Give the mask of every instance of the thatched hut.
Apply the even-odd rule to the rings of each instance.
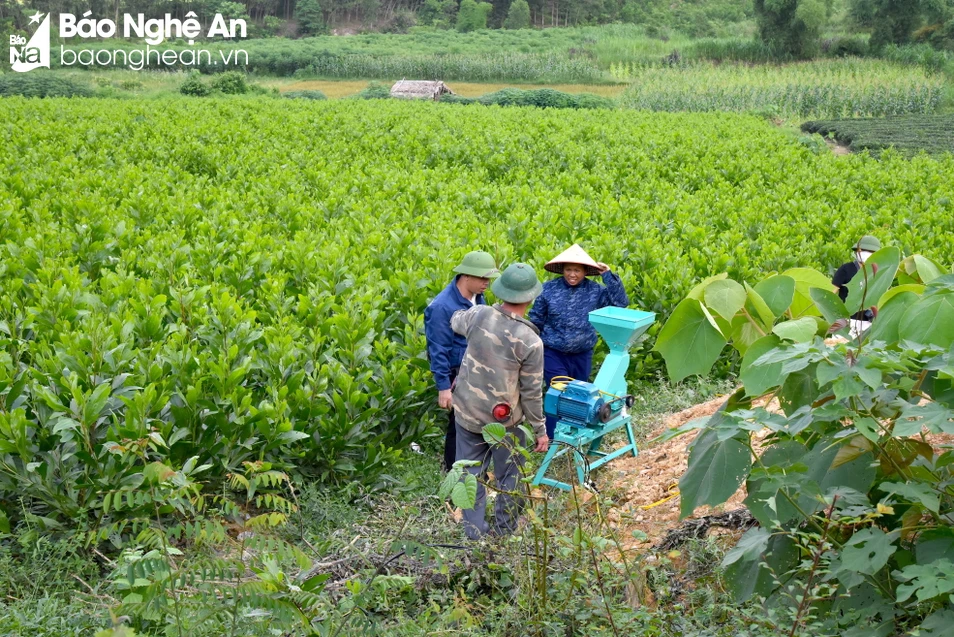
[[[390,91],[391,97],[414,99],[429,99],[435,101],[439,99],[441,95],[449,94],[454,95],[453,91],[445,84],[441,81],[410,81],[402,79],[394,84]]]

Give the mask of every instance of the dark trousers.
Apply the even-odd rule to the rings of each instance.
[[[577,353],[567,353],[544,347],[544,391],[548,390],[552,379],[558,376],[566,376],[576,380],[589,381],[592,367],[593,350]],[[549,439],[553,439],[557,417],[546,414],[546,429]]]
[[[456,459],[456,427],[455,412],[452,407],[449,411],[448,424],[445,435],[444,451],[443,456],[443,469],[446,473],[452,466]],[[453,387],[460,368],[452,368],[450,379]]]
[[[514,442],[510,435],[514,436],[521,446],[526,444],[525,434],[517,427],[508,428],[509,435],[504,443],[491,446],[484,440],[482,435],[468,431],[458,426],[457,439],[457,457],[462,460],[475,460],[481,464],[465,468],[467,472],[479,478],[474,508],[463,510],[463,527],[468,538],[476,540],[490,533],[501,537],[512,533],[517,529],[519,516],[525,505],[525,498],[518,493],[526,486],[520,480],[525,457],[514,449]],[[491,525],[485,520],[486,492],[482,481],[493,461],[496,486],[501,490],[496,496],[494,521]]]

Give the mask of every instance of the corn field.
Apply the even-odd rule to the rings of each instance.
[[[937,111],[944,97],[943,79],[926,74],[923,70],[877,60],[846,59],[775,66],[718,65],[699,63],[673,65],[669,67],[623,64],[613,65],[610,70],[614,78],[632,83],[622,97],[622,104],[629,108],[652,111],[761,111],[789,117],[839,117],[926,114]]]
[[[355,55],[318,57],[299,75],[310,74],[317,77],[340,78],[390,79],[403,77],[412,78],[440,78],[445,80],[482,82],[495,81],[539,81],[584,83],[604,80],[605,73],[588,60],[557,55],[508,53],[504,54],[471,54],[436,56],[379,56]]]

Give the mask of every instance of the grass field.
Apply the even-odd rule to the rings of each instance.
[[[522,89],[549,88],[568,93],[591,93],[611,98],[620,96],[626,88],[626,84],[608,85],[562,84],[523,84],[448,82],[449,87],[457,94],[466,97],[477,97],[506,88],[516,86]],[[279,89],[282,93],[289,91],[314,90],[322,91],[328,98],[333,99],[351,96],[368,87],[368,81],[358,81],[309,80],[280,85]]]
[[[950,268],[954,156],[831,157],[759,118],[747,115],[479,108],[391,100],[310,102],[258,97],[136,99],[136,91],[157,93],[184,76],[96,74],[96,85],[129,93],[126,99],[3,99],[5,125],[0,130],[0,314],[4,334],[0,370],[0,522],[9,523],[18,540],[0,543],[0,613],[14,617],[21,635],[76,635],[89,624],[107,625],[106,607],[134,622],[138,635],[174,634],[186,616],[189,636],[235,634],[292,634],[302,609],[334,630],[355,619],[350,636],[374,620],[377,634],[526,634],[513,626],[548,621],[546,634],[610,635],[607,619],[620,622],[622,634],[704,634],[719,586],[681,597],[661,555],[625,575],[610,561],[602,514],[588,513],[585,539],[602,557],[583,561],[571,523],[553,537],[553,559],[538,577],[525,557],[536,549],[531,538],[439,556],[455,570],[396,571],[379,568],[395,552],[424,562],[423,543],[458,545],[460,532],[446,522],[434,464],[406,460],[413,440],[432,446],[439,414],[426,360],[422,313],[462,254],[475,247],[490,250],[501,266],[520,260],[538,267],[575,240],[618,272],[635,307],[657,313],[657,323],[633,352],[630,380],[651,384],[662,369],[650,348],[664,319],[700,280],[721,272],[752,282],[768,272],[809,265],[829,275],[861,234],[874,233],[907,253],[919,252]],[[56,599],[40,622],[37,584],[46,536],[75,538],[67,559],[48,559],[50,573],[77,574],[88,588],[63,575]],[[324,570],[345,552],[355,560],[349,585],[325,592],[304,575],[314,563]],[[720,608],[722,634],[780,634],[746,629],[752,616]],[[251,535],[276,541],[246,553],[250,516],[264,507],[269,516]],[[310,551],[302,562],[277,544],[280,532]],[[234,476],[253,479],[266,470],[255,500]],[[649,608],[630,586],[652,591],[659,607]],[[536,597],[537,582],[552,586],[549,602]],[[410,491],[417,510],[393,505]],[[712,575],[719,553],[702,560]],[[71,605],[81,589],[86,609]],[[655,398],[660,383],[640,389]],[[105,558],[89,556],[91,541]]]

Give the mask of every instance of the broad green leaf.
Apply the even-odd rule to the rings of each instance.
[[[109,400],[111,389],[110,383],[104,383],[96,387],[96,388],[88,398],[85,406],[83,415],[85,424],[93,424],[98,418]]]
[[[934,345],[942,349],[948,349],[954,342],[954,293],[942,293],[922,298],[910,305],[901,318],[899,326],[899,338],[918,343]]]
[[[751,459],[748,447],[744,442],[745,433],[720,442],[717,431],[709,430],[701,432],[692,445],[687,470],[679,482],[681,505],[680,519],[692,514],[696,507],[703,505],[715,506],[724,502],[736,492],[748,473],[751,465]]]
[[[929,485],[916,482],[901,483],[895,482],[883,483],[877,487],[882,491],[890,495],[897,495],[909,501],[922,504],[926,509],[935,513],[939,513],[940,503],[940,497],[937,491]]]
[[[801,461],[808,467],[806,479],[817,483],[822,494],[834,488],[849,488],[862,493],[867,493],[875,479],[875,469],[872,465],[872,453],[866,452],[835,467],[835,461],[842,447],[850,443],[850,439],[839,439],[829,436],[817,442]],[[822,504],[813,498],[800,495],[798,501],[800,508],[807,513],[813,513],[822,508]]]
[[[906,284],[892,287],[880,298],[879,314],[891,299],[900,294],[907,292],[911,292],[918,296],[924,293],[926,286],[922,284]]]
[[[874,575],[886,565],[888,560],[897,550],[892,538],[881,530],[876,528],[868,528],[854,533],[844,546],[841,553],[841,568],[850,571],[870,575]]]
[[[837,295],[827,289],[817,288],[809,288],[809,295],[824,318],[829,324],[833,323],[839,319],[848,318],[850,315],[845,305]]]
[[[794,298],[796,283],[794,279],[788,276],[782,275],[775,275],[765,279],[757,284],[754,289],[763,299],[775,317],[779,317],[790,307]]]
[[[815,335],[817,328],[817,322],[811,317],[803,317],[797,319],[783,322],[776,325],[772,328],[773,333],[784,339],[803,343],[812,341]]]
[[[764,477],[758,478],[754,473],[747,483],[748,494],[744,503],[763,527],[770,528],[776,519],[783,524],[789,521],[800,517],[798,510],[788,497],[780,491],[778,482],[769,483]],[[818,490],[817,482],[809,479],[806,475],[806,466],[801,462],[808,454],[808,449],[800,443],[793,440],[787,440],[770,446],[761,455],[762,464],[771,468],[779,474],[796,476],[800,491]],[[787,489],[791,498],[797,500],[798,493],[793,489]],[[778,480],[779,475],[772,478]]]
[[[930,402],[922,405],[905,405],[894,426],[893,434],[897,437],[906,437],[919,435],[925,426],[931,433],[943,433],[954,434],[954,410],[935,402]]]
[[[788,573],[798,560],[798,550],[790,536],[783,534],[771,535],[764,529],[756,527],[746,532],[735,547],[726,555],[726,559],[738,549],[741,554],[730,563],[723,562],[725,581],[737,602],[743,602],[755,594],[767,598],[779,585],[774,574],[780,576],[782,585],[791,577]]]
[[[938,264],[928,258],[918,254],[908,257],[913,260],[914,265],[914,269],[922,283],[926,284],[946,273]]]
[[[746,297],[746,290],[741,284],[731,280],[720,280],[713,282],[706,287],[704,297],[706,306],[728,321],[732,320],[745,303]]]
[[[920,625],[918,629],[919,637],[951,637],[954,624],[954,610],[942,609],[928,616]]]
[[[818,315],[819,313],[810,295],[810,288],[832,289],[833,286],[829,278],[816,270],[811,268],[794,268],[781,273],[795,280],[795,293],[790,309],[791,315],[796,318],[808,315]]]
[[[944,557],[954,555],[954,528],[947,526],[933,529],[929,529],[919,534],[915,548],[916,559],[918,564],[928,564]]]
[[[708,277],[698,284],[687,294],[687,298],[695,299],[701,301],[704,299],[704,294],[707,287],[713,282],[727,279],[728,275],[727,273],[722,273]]]
[[[692,374],[707,374],[727,342],[712,318],[697,299],[684,299],[676,308],[660,332],[653,350],[660,352],[666,362],[668,372],[673,381],[677,382]]]
[[[789,374],[783,383],[779,395],[779,400],[783,411],[786,415],[790,415],[804,406],[810,404],[818,398],[819,391],[815,379],[815,365],[810,365],[805,368]]]
[[[924,602],[951,593],[954,589],[954,562],[946,558],[929,564],[923,565],[918,564],[905,566],[901,571],[894,573],[895,577],[905,583],[897,586],[897,601],[901,603],[907,601],[915,592],[918,602]]]
[[[470,509],[474,508],[476,502],[477,486],[477,482],[476,478],[473,474],[467,473],[463,475],[463,480],[455,485],[451,493],[451,499],[455,506],[465,509]]]
[[[316,593],[320,591],[324,588],[324,584],[332,575],[328,573],[318,573],[304,581],[301,585],[301,589],[307,592]]]
[[[495,445],[503,442],[507,434],[507,429],[501,423],[488,423],[482,429],[481,433],[485,442],[490,445]]]
[[[5,534],[10,534],[10,525],[9,520],[6,514],[3,510],[0,510],[0,535]]]
[[[892,344],[899,342],[899,328],[905,313],[918,299],[917,295],[909,291],[905,291],[900,293],[892,295],[879,310],[878,315],[872,323],[872,327],[867,335],[867,340],[872,342],[877,341]],[[900,288],[893,288],[892,291]]]
[[[143,470],[144,481],[150,484],[159,484],[168,480],[177,473],[171,468],[160,462],[152,462],[145,466]]]
[[[725,568],[740,561],[758,561],[761,557],[762,552],[767,548],[770,539],[772,535],[769,530],[759,527],[755,527],[745,532],[734,547],[727,552],[722,561],[721,566]]]
[[[448,498],[454,487],[460,480],[463,473],[462,467],[456,466],[456,462],[454,466],[450,468],[444,478],[438,492],[439,499],[443,501]]]
[[[752,287],[745,283],[745,287],[747,294],[747,304],[750,315],[755,319],[766,332],[770,331],[775,319],[775,315],[759,294]]]
[[[732,330],[731,335],[733,347],[744,355],[752,344],[767,334],[764,331],[750,320],[747,316],[739,315],[732,320]]]
[[[740,369],[740,379],[744,385],[746,394],[750,396],[757,396],[780,384],[782,380],[782,362],[759,366],[754,366],[753,362],[767,352],[777,347],[780,341],[776,335],[771,334],[761,338],[749,347],[742,359]]]
[[[936,294],[950,293],[954,291],[954,273],[942,275],[933,280],[925,286],[924,296],[930,296]]]
[[[859,311],[864,305],[864,309],[879,305],[881,297],[892,285],[900,263],[900,252],[897,247],[885,247],[873,254],[847,285],[849,292],[845,304],[849,312],[853,313]],[[877,273],[873,272],[873,264],[878,266]]]
[[[880,437],[880,429],[877,422],[873,418],[867,417],[863,417],[855,420],[854,423],[855,427],[864,437],[873,442],[877,442]]]

